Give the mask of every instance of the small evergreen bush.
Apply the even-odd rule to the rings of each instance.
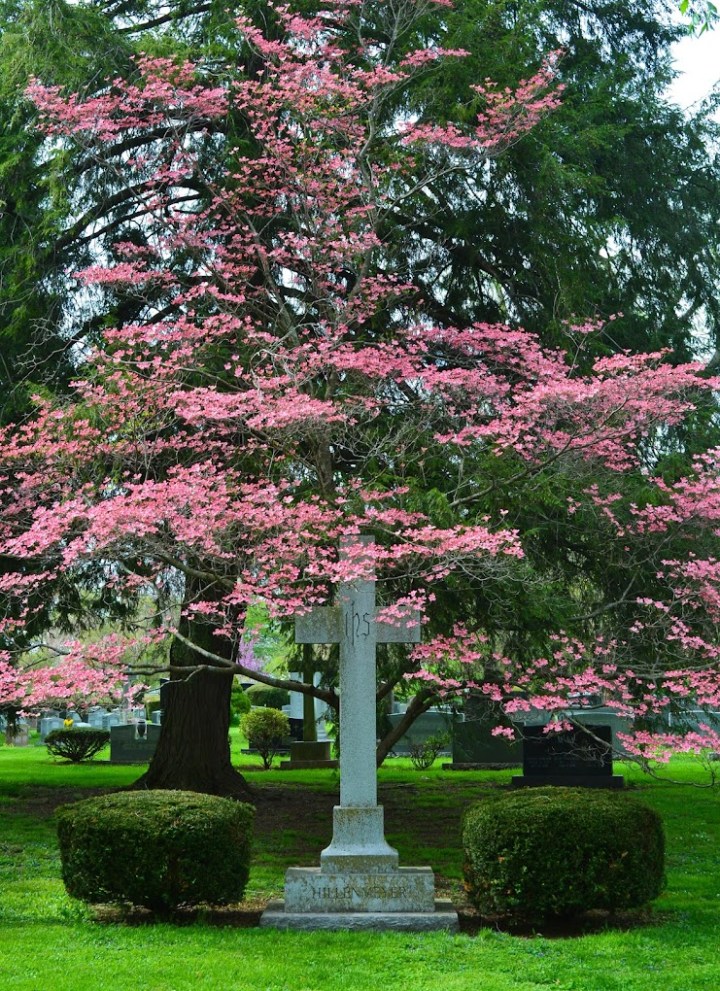
[[[429,735],[425,740],[420,742],[411,744],[409,749],[411,762],[414,769],[419,770],[427,770],[432,766],[439,755],[448,745],[450,741],[450,736],[446,733]]]
[[[290,699],[289,692],[284,689],[271,687],[263,684],[257,683],[247,688],[246,693],[250,700],[252,706],[280,709],[284,706],[289,704]]]
[[[73,763],[91,759],[106,747],[110,739],[110,734],[108,730],[92,728],[69,728],[52,730],[45,738],[45,744],[49,753],[54,756],[63,758]]]
[[[241,717],[251,710],[252,703],[250,697],[237,680],[234,680],[231,692],[231,721],[233,725],[238,725]]]
[[[552,918],[568,918],[592,909],[616,910],[639,907],[658,896],[664,887],[664,837],[659,814],[632,798],[607,791],[572,788],[533,788],[508,793],[469,808],[463,822],[464,872],[468,896],[482,915],[505,916],[522,923],[541,923]]]
[[[241,722],[241,729],[247,738],[251,748],[255,749],[260,753],[265,770],[270,768],[273,758],[285,743],[289,735],[290,727],[288,717],[283,713],[273,708],[260,709],[252,710],[244,716]]]
[[[57,817],[63,880],[70,896],[91,903],[131,903],[165,915],[181,905],[213,904],[220,905],[241,901],[248,878],[254,807],[227,799],[192,792],[148,790],[93,798],[60,808]]]

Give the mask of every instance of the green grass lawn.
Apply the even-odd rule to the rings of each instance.
[[[689,761],[676,761],[669,769],[681,785],[654,781],[624,770],[637,795],[658,809],[664,818],[668,847],[668,885],[645,924],[570,937],[519,936],[484,928],[473,935],[370,933],[283,933],[251,927],[222,927],[201,921],[186,926],[112,924],[95,922],[90,911],[67,896],[62,885],[53,818],[45,813],[49,788],[71,789],[77,799],[96,787],[118,788],[130,783],[142,769],[113,766],[100,761],[72,767],[49,760],[43,747],[0,748],[0,986],[17,991],[105,991],[128,987],[151,991],[223,989],[262,991],[382,991],[454,989],[489,991],[716,991],[720,984],[720,794],[692,787],[701,778]],[[413,771],[408,761],[392,761],[379,772],[381,798],[386,807],[388,838],[400,851],[402,865],[429,863],[437,871],[439,886],[461,901],[461,854],[456,826],[462,808],[508,780],[507,772]],[[315,864],[332,831],[327,812],[338,783],[333,772],[265,772],[248,770],[252,785],[273,791],[284,785],[303,790],[309,812],[299,821],[273,817],[273,802],[266,803],[247,896],[251,906],[280,893],[287,864]],[[237,752],[237,763],[251,763]]]

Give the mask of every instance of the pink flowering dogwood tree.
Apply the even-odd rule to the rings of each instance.
[[[73,657],[72,643],[68,643],[63,653],[67,650],[67,655],[60,665],[23,666],[18,669],[7,660],[0,660],[0,695],[3,707],[21,712],[36,710],[40,708],[85,708],[93,705],[129,703],[142,688],[127,689],[127,666],[112,668],[104,656],[99,666],[84,656],[84,649],[78,644],[76,649],[79,656]]]
[[[53,143],[79,142],[99,157],[121,135],[119,155],[108,162],[135,191],[138,211],[110,257],[74,275],[79,290],[146,294],[145,320],[109,328],[83,355],[71,401],[37,400],[36,416],[0,437],[0,554],[14,564],[0,588],[10,604],[3,628],[2,699],[30,699],[33,681],[14,658],[34,608],[68,587],[102,588],[120,601],[154,603],[154,615],[135,631],[141,643],[171,639],[168,663],[136,664],[139,674],[169,672],[169,705],[158,750],[142,785],[242,793],[245,784],[230,765],[227,740],[230,679],[235,673],[339,703],[335,690],[260,673],[244,663],[245,613],[258,600],[280,621],[332,600],[334,586],[366,575],[366,552],[337,557],[339,539],[371,533],[383,620],[403,624],[419,608],[428,628],[423,644],[393,661],[377,690],[380,700],[403,680],[416,689],[405,718],[379,746],[380,760],[415,717],[439,697],[473,689],[507,715],[538,705],[561,714],[576,694],[598,693],[619,712],[648,717],[679,697],[708,708],[718,704],[720,674],[714,645],[716,561],[687,552],[695,534],[705,550],[716,536],[714,456],[674,486],[652,478],[652,450],[717,387],[698,363],[676,365],[664,353],[583,360],[582,341],[595,327],[568,328],[569,350],[551,350],[520,328],[494,325],[434,326],[424,315],[382,234],[408,190],[428,190],[449,171],[473,170],[528,132],[561,98],[554,76],[555,55],[513,94],[478,84],[476,125],[464,132],[387,110],[412,74],[464,53],[431,47],[393,60],[391,48],[363,36],[362,0],[334,0],[312,19],[272,3],[277,29],[271,39],[241,17],[251,73],[231,85],[215,85],[209,67],[141,56],[132,80],[110,79],[103,95],[84,99],[35,82],[29,89]],[[515,658],[467,607],[462,617],[444,611],[449,594],[538,581],[528,564],[526,524],[514,510],[546,478],[574,479],[573,496],[561,499],[565,521],[586,521],[629,564],[652,561],[658,596],[644,602],[630,580],[618,600],[636,616],[622,637],[611,627],[612,603],[600,602],[590,639],[549,629],[547,652]],[[246,139],[227,149],[224,175],[204,175],[197,134],[230,113],[244,122]],[[697,731],[690,742],[638,728],[625,744],[643,758],[673,749],[717,747],[711,728]],[[652,664],[633,668],[633,636],[673,645]],[[622,478],[642,478],[645,503],[632,506]],[[417,15],[438,0],[403,4]],[[676,559],[662,558],[669,547],[686,550]]]

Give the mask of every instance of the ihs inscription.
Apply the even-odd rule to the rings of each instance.
[[[371,613],[366,611],[361,613],[358,608],[355,602],[351,601],[345,613],[345,634],[346,640],[353,644],[358,640],[363,640],[370,637],[372,617]]]

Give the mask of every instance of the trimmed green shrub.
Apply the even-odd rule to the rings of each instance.
[[[280,709],[284,706],[289,704],[290,699],[289,692],[284,689],[278,688],[274,688],[270,686],[257,683],[247,688],[246,693],[250,700],[252,706]]]
[[[73,763],[78,763],[84,760],[88,760],[95,756],[106,747],[110,739],[110,734],[108,730],[92,728],[56,729],[47,734],[44,741],[49,753],[54,756],[63,758]]]
[[[530,788],[508,793],[469,808],[463,822],[464,874],[469,898],[483,916],[505,916],[522,923],[541,923],[549,919],[570,917],[592,909],[616,910],[639,907],[658,896],[664,887],[664,837],[660,817],[655,811],[628,796],[598,789],[560,788]]]
[[[443,750],[446,748],[450,741],[450,736],[446,733],[440,733],[428,736],[424,741],[411,744],[409,749],[412,765],[415,770],[426,770],[430,768]]]
[[[233,725],[238,725],[241,717],[245,714],[250,711],[252,704],[251,699],[238,681],[234,680],[231,692],[231,721]]]
[[[269,769],[273,758],[288,738],[290,729],[288,717],[283,713],[273,708],[259,709],[252,710],[244,716],[241,722],[241,730],[247,738],[251,748],[256,749],[261,755],[265,769]]]
[[[57,817],[63,880],[69,895],[90,903],[127,903],[146,907],[162,915],[182,905],[205,903],[220,905],[241,901],[248,878],[254,807],[227,799],[192,792],[151,790],[121,793],[89,799],[60,808]]]

